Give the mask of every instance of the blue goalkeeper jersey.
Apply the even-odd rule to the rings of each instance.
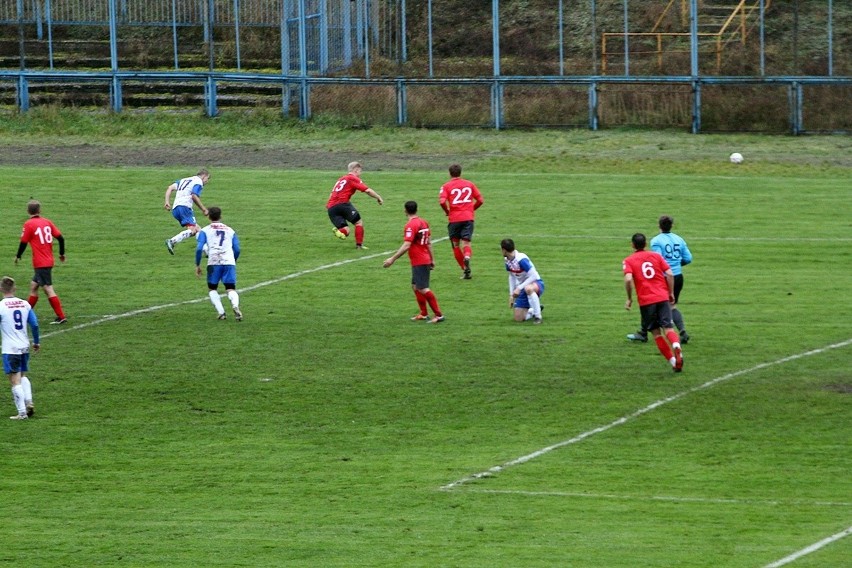
[[[684,239],[674,233],[660,233],[651,240],[651,249],[663,256],[670,266],[674,276],[682,274],[682,266],[692,263],[692,255]]]

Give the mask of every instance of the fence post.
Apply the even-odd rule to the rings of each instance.
[[[234,18],[235,40],[236,62],[237,70],[240,71],[241,69],[240,35],[240,4],[239,0],[234,0],[233,4]]]
[[[206,112],[208,117],[214,117],[218,115],[217,100],[217,87],[215,79],[212,75],[208,75],[205,86],[206,96]]]
[[[172,22],[173,48],[174,62],[175,70],[179,70],[178,48],[177,25],[177,21],[176,0],[172,0],[171,4]]]
[[[503,128],[503,86],[499,79],[495,78],[492,84],[491,94],[492,100],[491,106],[492,108],[492,122],[496,130],[499,130]]]
[[[596,82],[592,82],[589,86],[588,96],[589,100],[589,128],[594,131],[598,130],[599,125],[598,102],[598,86]]]
[[[319,64],[320,68],[320,73],[324,74],[328,72],[329,64],[329,55],[328,10],[327,0],[321,0],[319,8],[320,10],[320,21],[319,56],[320,60]]]
[[[28,82],[24,74],[20,74],[18,78],[17,89],[17,101],[18,107],[21,112],[27,112],[29,109],[29,103]]]
[[[26,69],[25,56],[25,43],[24,20],[24,7],[23,0],[17,0],[17,8],[19,39],[19,54],[20,70],[22,71]]]
[[[499,28],[499,0],[492,0],[492,41],[493,63],[493,74],[495,77],[499,77],[501,73],[500,64],[500,50],[499,41],[500,37]]]
[[[49,69],[53,70],[54,66],[53,55],[52,30],[51,0],[45,0],[45,16],[47,25],[48,43]]]
[[[111,101],[111,105],[113,112],[118,113],[122,111],[122,91],[121,80],[117,74],[113,74],[110,91]]]
[[[299,102],[300,114],[300,119],[305,120],[309,119],[311,115],[310,103],[309,99],[310,95],[310,88],[306,78],[302,77],[300,84],[300,98]]]
[[[693,80],[693,102],[692,125],[692,133],[696,134],[700,133],[701,127],[701,84],[699,80]]]
[[[398,79],[396,83],[397,113],[397,126],[403,126],[408,122],[407,113],[407,99],[406,86],[402,79]]]

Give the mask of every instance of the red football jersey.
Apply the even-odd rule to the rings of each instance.
[[[475,209],[482,201],[481,193],[473,182],[462,178],[453,178],[442,186],[440,191],[439,198],[440,203],[446,202],[446,206],[449,211],[448,222],[461,222],[474,220],[474,213]]]
[[[665,271],[670,269],[669,265],[661,255],[655,252],[642,250],[635,252],[623,261],[623,274],[632,273],[638,302],[642,306],[670,300],[670,296],[667,282],[665,276]]]
[[[349,173],[338,180],[333,188],[326,206],[328,208],[343,203],[349,202],[356,191],[364,191],[369,188],[356,175]]]
[[[34,268],[48,268],[54,266],[53,245],[54,237],[61,236],[60,230],[48,219],[38,216],[31,218],[24,223],[20,241],[29,244],[32,250],[32,258]]]
[[[408,253],[412,266],[427,265],[433,262],[432,255],[430,249],[430,228],[428,223],[424,220],[418,217],[414,217],[409,220],[404,229],[404,241],[412,243]]]

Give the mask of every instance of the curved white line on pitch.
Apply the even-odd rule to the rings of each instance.
[[[770,563],[763,568],[778,568],[794,561],[806,555],[816,551],[825,546],[852,534],[852,526],[842,531],[824,539],[790,555],[777,561]]]
[[[570,439],[546,447],[531,453],[492,467],[487,470],[464,477],[441,487],[440,490],[450,490],[475,480],[493,476],[512,466],[523,464],[562,447],[574,444],[592,436],[601,433],[639,417],[668,403],[673,402],[688,395],[711,387],[742,375],[806,357],[823,353],[827,351],[852,345],[852,338],[848,340],[817,349],[782,358],[772,362],[759,364],[753,367],[724,375],[711,380],[703,384],[662,399],[656,401],[630,414],[621,417],[610,423],[582,433]]]

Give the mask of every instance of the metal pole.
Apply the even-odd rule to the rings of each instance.
[[[17,95],[17,101],[20,112],[27,112],[29,109],[29,103],[28,82],[25,75],[21,74],[18,78]]]
[[[760,0],[759,5],[759,23],[760,45],[760,72],[761,76],[765,76],[765,4],[765,0]]]
[[[499,8],[499,0],[492,0],[492,41],[493,63],[493,74],[495,77],[499,77],[501,73],[500,68],[500,52],[499,41],[500,37]]]
[[[319,42],[320,56],[320,72],[323,74],[327,73],[329,66],[329,32],[328,9],[327,0],[321,0],[319,8],[320,10],[320,38]]]
[[[206,26],[208,46],[209,66],[209,70],[212,72],[215,66],[214,35],[214,23],[215,19],[214,4],[214,0],[208,0],[207,21],[207,26]]]
[[[25,56],[25,46],[24,15],[24,7],[23,0],[17,0],[17,8],[19,39],[19,56],[20,70],[22,71],[26,69]]]
[[[563,5],[563,0],[559,0],[558,9],[558,30],[559,52],[559,72],[560,76],[564,75],[564,28]]]
[[[117,113],[121,111],[122,103],[121,81],[117,74],[118,68],[117,37],[117,8],[116,4],[117,0],[109,0],[109,19],[110,41],[111,67],[113,74],[111,84],[112,110]]]
[[[236,61],[237,70],[240,71],[241,69],[240,37],[240,0],[234,0],[233,7],[234,17],[235,39]]]
[[[407,37],[406,0],[400,0],[401,22],[400,26],[401,30],[400,34],[401,38],[401,58],[402,62],[407,62]]]
[[[698,48],[698,13],[697,0],[690,0],[690,50],[691,74],[693,78],[697,78],[699,71]]]
[[[594,131],[598,130],[599,125],[598,108],[598,92],[597,83],[593,82],[589,85],[588,97],[589,99],[589,128]]]
[[[369,39],[370,23],[369,0],[364,0],[364,46],[365,68],[365,77],[370,79],[370,44]]]
[[[282,10],[280,22],[280,41],[281,69],[282,75],[289,75],[291,65],[290,62],[290,45],[289,28],[288,15],[290,11],[290,0],[283,0],[282,5]]]
[[[692,132],[694,134],[700,133],[701,127],[701,83],[696,79],[693,83],[693,92],[694,96],[693,109]]]
[[[45,0],[45,13],[47,24],[48,45],[49,63],[49,69],[54,70],[53,48],[52,39],[52,23],[51,4],[51,0]]]
[[[350,0],[341,0],[341,8],[343,16],[343,62],[345,67],[349,67],[352,63],[353,56],[352,49],[352,20],[351,15],[352,5]]]
[[[833,0],[828,0],[828,75],[833,77]]]
[[[300,65],[300,76],[303,78],[307,76],[307,65],[306,42],[306,16],[305,11],[306,9],[305,0],[298,0],[299,13],[298,16],[298,36]]]
[[[173,45],[174,63],[175,71],[179,69],[178,49],[177,28],[176,0],[172,0],[171,4],[172,12],[172,21],[173,41]]]
[[[397,102],[397,125],[402,126],[406,124],[408,120],[407,117],[407,103],[406,84],[401,80],[397,80],[396,86]]]
[[[428,0],[427,5],[428,34],[428,54],[429,76],[430,78],[434,76],[433,71],[433,48],[432,19],[432,0]]]
[[[593,68],[593,74],[599,74],[597,44],[596,21],[597,7],[596,0],[592,0],[591,5],[592,29],[592,46]]]
[[[628,20],[628,0],[623,0],[623,9],[624,41],[624,72],[625,76],[630,76],[629,63],[629,46],[628,31],[629,27]]]

